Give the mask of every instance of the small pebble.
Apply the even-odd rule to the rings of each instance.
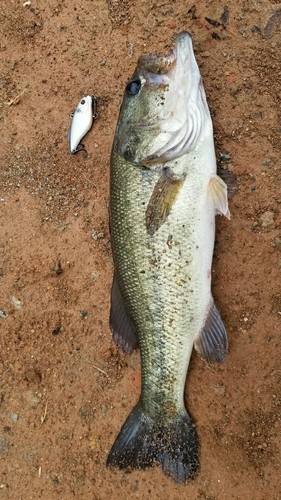
[[[56,275],[58,275],[62,273],[63,272],[60,260],[58,259],[53,269]]]
[[[5,318],[6,316],[6,315],[5,311],[1,310],[0,311],[0,318]]]
[[[281,237],[275,237],[273,241],[273,245],[277,250],[281,251]]]
[[[13,412],[10,416],[12,421],[15,423],[18,421],[19,417],[19,415],[14,413]]]
[[[259,220],[261,224],[262,227],[268,227],[274,224],[274,212],[270,211],[266,211],[260,216]]]
[[[89,313],[85,310],[81,310],[80,312],[80,316],[83,320],[87,315]]]
[[[223,161],[229,161],[231,158],[230,154],[226,153],[222,153],[220,156],[220,160]]]
[[[98,231],[94,229],[93,228],[92,233],[91,235],[94,240],[96,240],[104,238],[105,234],[104,236],[104,232],[98,232]]]
[[[61,329],[61,325],[56,325],[52,330],[52,335],[56,336],[57,335],[60,333]]]
[[[20,310],[22,308],[22,304],[20,300],[13,296],[12,298],[11,296],[11,302],[13,306],[14,306],[16,310]]]
[[[269,158],[262,160],[262,165],[267,166],[271,163],[271,159],[267,159]]]

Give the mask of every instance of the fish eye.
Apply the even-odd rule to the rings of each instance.
[[[82,99],[81,102],[82,105],[85,104],[86,100],[85,102],[85,99]]]
[[[141,83],[140,79],[138,79],[133,81],[132,81],[127,84],[126,89],[127,93],[131,95],[135,95],[138,94],[141,88]]]

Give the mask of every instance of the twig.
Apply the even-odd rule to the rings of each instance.
[[[91,183],[90,179],[86,176],[84,172],[82,172],[82,174],[89,183]]]
[[[48,403],[46,403],[44,413],[43,417],[42,415],[40,419],[41,421],[41,425],[43,424],[46,418],[47,414]]]
[[[16,104],[18,103],[20,98],[26,91],[26,89],[24,89],[21,93],[17,95],[17,96],[6,103],[8,106],[12,106],[10,105]]]
[[[95,365],[92,364],[93,367],[97,370],[103,374],[110,380],[110,378],[108,374],[103,370]]]

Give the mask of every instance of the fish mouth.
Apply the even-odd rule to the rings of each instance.
[[[177,51],[186,50],[190,51],[192,48],[192,37],[190,33],[186,31],[182,32],[174,35],[172,40],[175,47]]]
[[[143,70],[146,72],[157,75],[165,75],[171,71],[174,66],[176,62],[176,54],[174,48],[171,48],[168,54],[164,55],[153,54],[145,55],[141,56],[138,61],[139,71]]]
[[[171,76],[177,65],[185,64],[192,61],[192,55],[194,59],[192,44],[192,39],[191,34],[185,31],[174,35],[172,41],[173,45],[166,54],[150,54],[141,56],[138,61],[138,72],[143,74],[148,79],[149,83],[157,83],[161,80],[160,75]],[[165,78],[163,78],[163,83],[165,83]],[[156,78],[152,78],[154,74]]]

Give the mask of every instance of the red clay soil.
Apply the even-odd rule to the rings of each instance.
[[[0,267],[0,498],[16,500],[39,499],[123,499],[276,500],[281,498],[280,457],[280,333],[281,309],[280,286],[281,254],[280,214],[280,78],[280,5],[274,0],[230,0],[226,3],[208,0],[204,2],[103,0],[20,1],[10,0],[1,4],[1,63]],[[129,473],[108,470],[105,466],[107,454],[121,426],[138,398],[140,389],[140,369],[139,352],[124,356],[113,343],[108,325],[112,264],[108,226],[109,164],[110,151],[124,87],[134,68],[139,55],[168,48],[173,32],[191,31],[213,119],[218,163],[237,174],[239,190],[230,203],[232,219],[217,218],[217,234],[213,270],[213,292],[229,333],[230,345],[227,361],[221,366],[209,366],[194,353],[186,384],[186,403],[197,427],[201,444],[201,472],[194,482],[176,485],[158,469]],[[69,114],[82,96],[96,94],[99,104],[99,117],[84,141],[88,155],[70,155],[67,140]]]

